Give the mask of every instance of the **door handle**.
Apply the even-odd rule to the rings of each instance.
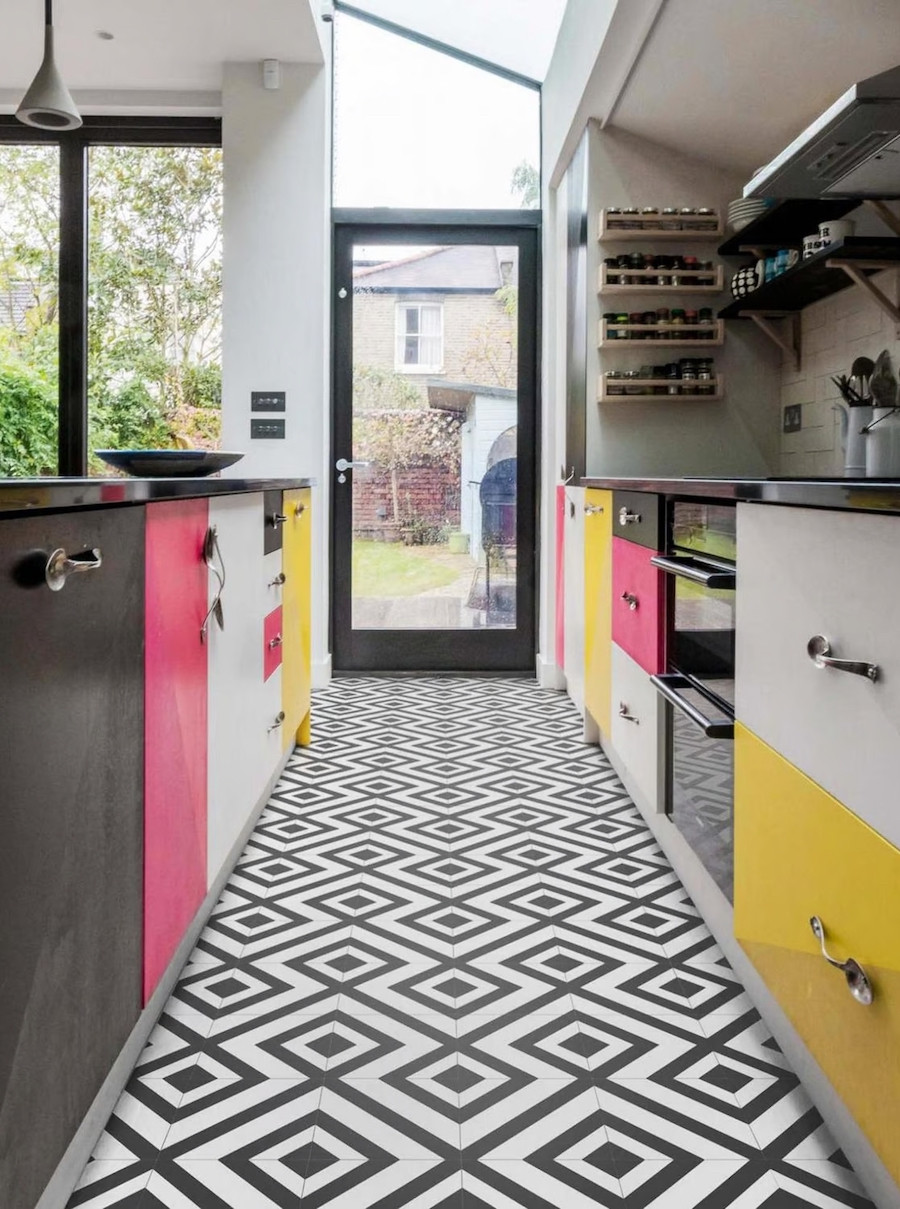
[[[278,729],[283,723],[285,721],[286,715],[284,711],[280,711],[275,717],[271,726],[267,727],[267,733],[271,733],[274,730]]]
[[[863,1005],[870,1005],[874,998],[874,991],[871,982],[861,965],[852,957],[843,962],[832,957],[827,951],[825,940],[825,928],[819,916],[812,916],[809,921],[813,933],[820,943],[822,955],[829,964],[841,971],[844,975],[848,988],[855,999]]]
[[[873,682],[877,681],[879,674],[878,665],[868,662],[834,658],[831,654],[832,649],[829,640],[822,635],[814,635],[807,644],[807,654],[818,668],[828,668],[866,677]]]
[[[340,458],[335,462],[335,467],[339,472],[344,473],[349,469],[362,468],[366,467],[370,464],[366,461],[349,460],[345,458]]]
[[[637,610],[639,604],[639,600],[637,596],[625,590],[621,595],[621,599],[626,602],[630,610],[633,611]]]
[[[274,649],[281,646],[283,642],[282,634],[278,633],[272,639],[268,641],[268,645],[269,649]]]
[[[280,513],[274,513],[269,515],[268,519],[273,528],[277,528],[286,523],[288,518],[286,514]]]
[[[639,720],[637,717],[630,713],[628,705],[624,702],[620,702],[618,713],[623,720],[639,725]]]
[[[604,513],[604,507],[600,505],[586,504],[584,507],[584,513],[587,515],[596,515]]]
[[[50,554],[45,567],[45,581],[51,591],[59,591],[65,586],[68,575],[98,570],[102,565],[102,555],[100,549],[95,548],[70,557],[63,548],[58,548]]]
[[[642,519],[641,514],[633,513],[627,506],[623,505],[619,511],[619,522],[621,526],[626,526],[629,524],[640,523]]]
[[[280,572],[275,578],[268,583],[267,587],[281,586],[285,584],[286,580],[286,576],[284,572]]]

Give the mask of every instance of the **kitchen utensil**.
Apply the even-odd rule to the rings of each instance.
[[[103,461],[136,477],[160,477],[164,478],[185,477],[205,477],[234,464],[246,456],[242,453],[194,449],[190,450],[176,449],[151,449],[147,450],[96,450],[96,455]]]
[[[898,385],[897,380],[893,372],[890,354],[885,348],[879,355],[874,364],[869,383],[869,388],[876,408],[893,408],[897,406]]]

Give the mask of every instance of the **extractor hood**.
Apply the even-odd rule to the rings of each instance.
[[[767,166],[759,170],[743,191],[746,197],[807,198],[823,197],[830,198],[855,197],[900,198],[900,70],[899,66],[855,84]]]

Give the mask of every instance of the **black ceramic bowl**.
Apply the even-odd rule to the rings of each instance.
[[[106,463],[135,477],[205,477],[234,464],[244,457],[243,453],[190,449],[151,450],[96,450],[96,456]]]

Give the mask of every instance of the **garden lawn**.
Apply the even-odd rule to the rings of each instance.
[[[402,544],[354,539],[352,557],[353,597],[391,597],[412,596],[449,585],[474,565],[468,555],[451,555],[446,545],[434,546],[408,547]]]

